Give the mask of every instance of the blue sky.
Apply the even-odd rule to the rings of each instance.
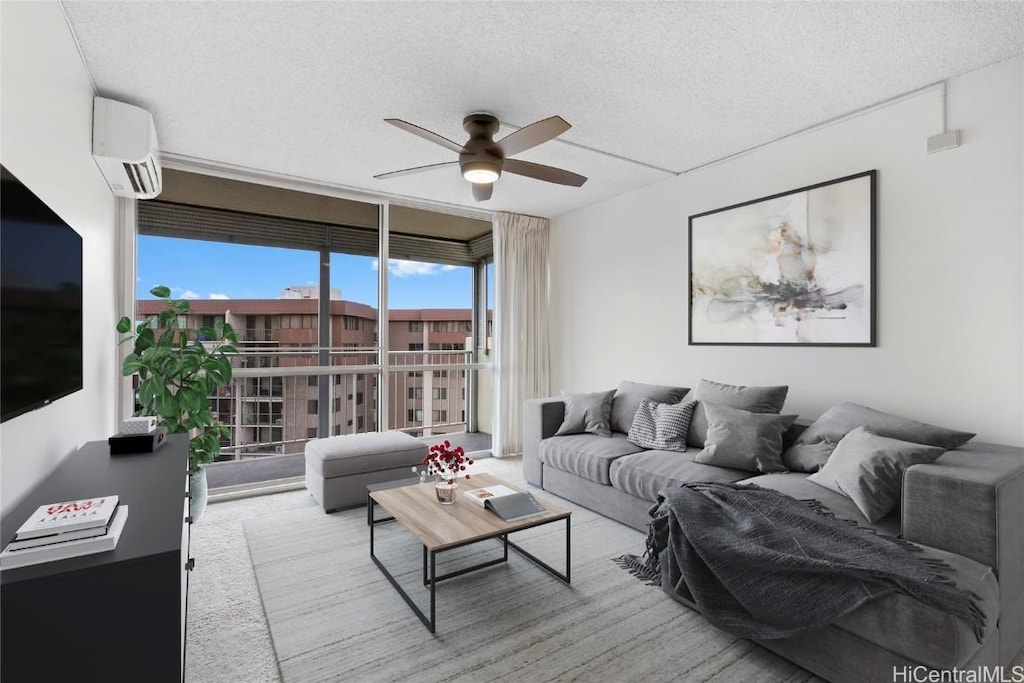
[[[136,292],[140,298],[151,298],[148,292],[155,285],[167,285],[176,298],[205,299],[278,298],[282,290],[290,286],[316,285],[318,275],[318,256],[317,252],[148,236],[138,236]],[[402,261],[391,261],[389,282],[390,308],[471,308],[472,268]],[[377,306],[377,258],[334,254],[331,260],[331,287],[342,289],[342,299]]]

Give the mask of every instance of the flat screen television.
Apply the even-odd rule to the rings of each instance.
[[[4,167],[0,166],[0,405],[0,423],[40,407],[81,389],[83,385],[83,310],[82,237]]]

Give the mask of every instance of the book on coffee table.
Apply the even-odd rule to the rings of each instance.
[[[518,492],[508,486],[500,485],[494,485],[468,490],[464,492],[464,497],[481,507],[486,507],[485,502],[490,499],[516,494]]]
[[[517,492],[512,494],[490,498],[484,500],[484,507],[493,511],[501,517],[505,522],[511,522],[526,518],[545,514],[547,510],[536,501],[532,494],[523,492]]]

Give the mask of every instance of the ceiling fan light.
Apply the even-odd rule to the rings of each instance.
[[[492,183],[500,177],[500,168],[496,165],[483,160],[465,163],[462,168],[462,172],[465,179],[471,183],[480,184],[485,184]]]

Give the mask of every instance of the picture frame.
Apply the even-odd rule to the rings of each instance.
[[[689,303],[688,345],[876,347],[876,284],[875,251],[877,170],[871,170],[689,216],[688,245]]]

